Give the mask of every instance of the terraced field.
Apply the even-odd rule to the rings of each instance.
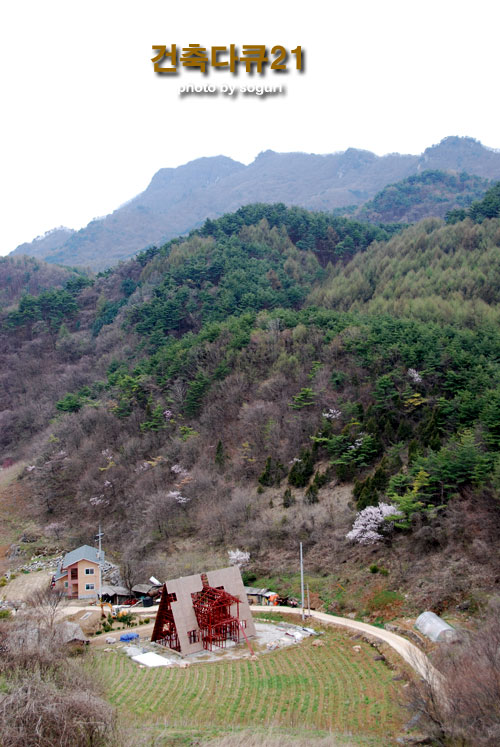
[[[381,661],[375,660],[376,651],[365,643],[354,641],[341,631],[326,629],[323,647],[312,647],[313,640],[309,639],[299,645],[259,656],[256,662],[244,659],[206,664],[196,664],[187,669],[141,669],[120,652],[94,652],[92,665],[101,672],[109,698],[122,711],[134,716],[138,723],[162,723],[178,729],[209,730],[251,726],[257,728],[272,726],[351,735],[351,740],[361,744],[389,745],[397,735],[405,716],[399,705],[399,683],[393,681],[394,673]],[[359,642],[360,652],[352,647]]]

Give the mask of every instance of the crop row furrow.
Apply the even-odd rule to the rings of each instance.
[[[340,734],[349,732],[363,740],[366,734],[372,734],[377,741],[395,730],[402,720],[397,700],[397,688],[392,681],[392,674],[383,663],[374,661],[373,650],[363,643],[354,650],[352,638],[327,631],[320,639],[324,645],[316,647],[311,640],[259,656],[257,661],[245,659],[194,664],[186,669],[175,668],[141,669],[121,653],[109,654],[97,653],[94,660],[95,667],[106,686],[111,701],[126,712],[180,729],[194,729],[210,726],[219,727],[228,725],[264,727],[273,725],[301,729],[308,728],[332,731]]]

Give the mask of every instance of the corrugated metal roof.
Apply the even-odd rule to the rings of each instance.
[[[146,594],[149,592],[152,587],[151,584],[138,584],[132,587],[132,591],[137,593]]]
[[[109,585],[103,585],[101,591],[102,594],[106,594],[110,596],[116,595],[129,597],[130,593],[125,587]]]
[[[270,593],[269,589],[265,588],[245,587],[244,586],[245,593],[248,595],[264,596]]]
[[[97,549],[88,545],[84,545],[70,552],[65,555],[62,564],[62,568],[66,568],[71,565],[81,560],[87,560],[95,563],[99,563],[99,554]],[[101,552],[101,561],[104,561],[104,552]]]

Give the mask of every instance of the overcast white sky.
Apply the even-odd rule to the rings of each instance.
[[[261,150],[328,153],[352,147],[369,149],[380,155],[389,152],[418,153],[448,135],[471,135],[490,147],[500,148],[498,77],[498,43],[500,4],[487,0],[471,2],[444,0],[330,0],[243,3],[232,0],[175,2],[164,0],[19,0],[2,4],[0,19],[1,104],[0,254],[7,254],[19,244],[61,224],[78,229],[96,216],[105,215],[144,189],[158,168],[173,167],[198,157],[223,154],[249,164]],[[225,72],[207,78],[182,68],[178,77],[158,76],[152,72],[152,44],[180,45],[280,44],[290,49],[300,44],[305,51],[306,71],[250,79],[254,82],[286,85],[287,96],[179,97],[177,88],[187,82],[242,85],[251,81],[243,71],[237,77]]]

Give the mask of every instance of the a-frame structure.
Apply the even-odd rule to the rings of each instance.
[[[171,601],[176,601],[176,595],[168,593],[165,583],[162,590],[161,599],[155,623],[151,640],[180,652],[181,648],[173,613],[171,605]]]
[[[241,633],[248,644],[248,637],[255,636],[255,628],[239,571],[235,566],[221,570],[169,581],[164,584],[160,603],[151,640],[182,653],[191,653],[205,649],[211,650],[215,647],[224,648],[228,641],[239,642]]]

